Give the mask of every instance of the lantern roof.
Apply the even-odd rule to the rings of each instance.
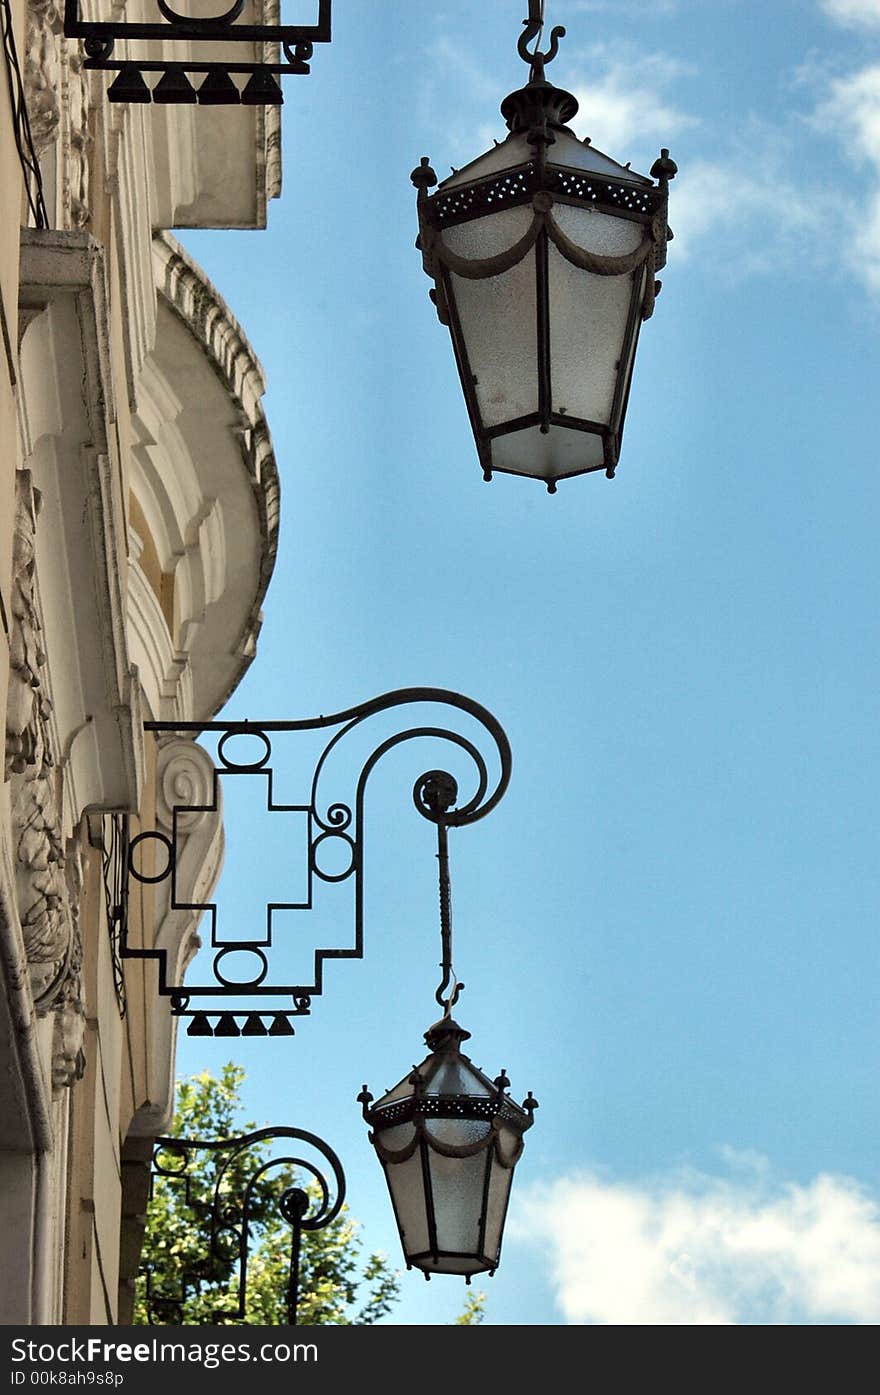
[[[503,1071],[493,1080],[460,1051],[460,1044],[472,1035],[447,1014],[424,1034],[431,1053],[369,1108],[369,1120],[375,1127],[386,1128],[405,1121],[420,1113],[433,1113],[438,1106],[445,1114],[454,1100],[474,1102],[467,1109],[489,1119],[498,1116],[521,1133],[532,1124],[532,1113],[537,1104],[530,1094],[523,1106],[518,1105],[505,1093],[511,1084]]]
[[[574,169],[648,188],[653,188],[652,180],[631,169],[628,164],[622,164],[592,145],[589,139],[581,140],[567,126],[554,130],[554,142],[547,148],[546,160],[548,164]],[[488,151],[456,170],[439,184],[438,193],[486,178],[531,162],[534,158],[534,150],[525,133],[514,131]]]

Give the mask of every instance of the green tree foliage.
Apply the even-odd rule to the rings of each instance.
[[[186,1325],[211,1325],[219,1320],[236,1321],[237,1269],[232,1254],[208,1257],[206,1239],[207,1222],[221,1161],[207,1149],[189,1169],[189,1197],[180,1181],[157,1179],[150,1203],[133,1321],[148,1323],[147,1276],[149,1270],[152,1297],[167,1300],[167,1307],[153,1307],[153,1319]],[[301,1325],[372,1325],[387,1315],[399,1296],[399,1277],[381,1253],[362,1258],[357,1223],[344,1207],[336,1220],[322,1230],[303,1232],[298,1320]],[[285,1298],[289,1264],[290,1228],[276,1207],[283,1190],[303,1183],[288,1165],[268,1169],[252,1188],[247,1295],[245,1325],[279,1325],[287,1322]],[[217,1078],[207,1071],[179,1082],[172,1136],[203,1140],[232,1138],[253,1131],[255,1125],[239,1123],[239,1097],[245,1071],[230,1062]],[[248,1181],[269,1155],[265,1145],[257,1145],[225,1172],[220,1191],[233,1205],[242,1198]]]
[[[485,1312],[486,1294],[481,1291],[476,1291],[467,1295],[463,1310],[454,1320],[453,1325],[480,1325],[484,1320]]]

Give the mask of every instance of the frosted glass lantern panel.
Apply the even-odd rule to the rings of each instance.
[[[406,1162],[395,1164],[386,1164],[386,1174],[393,1199],[402,1236],[404,1250],[407,1255],[420,1253],[428,1249],[430,1245],[427,1227],[427,1215],[420,1150],[417,1149]]]
[[[411,1121],[407,1121],[382,1130],[381,1141],[383,1148],[396,1152],[409,1147],[414,1143],[416,1132],[416,1124]]]
[[[570,131],[556,132],[556,139],[549,149],[548,162],[549,166],[558,166],[586,171],[595,173],[600,180],[604,178],[634,185],[637,189],[653,187],[650,180],[625,167],[593,146],[577,139]]]
[[[485,1241],[485,1253],[491,1259],[497,1261],[513,1175],[513,1169],[504,1168],[496,1162],[492,1170],[487,1202]]]
[[[553,425],[545,435],[537,426],[528,428],[495,438],[492,443],[492,468],[541,479],[554,479],[604,466],[604,451],[602,439],[599,435]]]
[[[479,1233],[487,1166],[491,1156],[489,1150],[483,1150],[471,1157],[450,1158],[429,1149],[429,1164],[438,1250],[477,1254],[479,1250]]]
[[[390,1090],[377,1102],[376,1107],[383,1106],[392,1102],[411,1097],[414,1093],[414,1085],[410,1082],[408,1078],[404,1078]]]
[[[476,180],[481,180],[499,172],[513,167],[528,164],[534,159],[533,152],[523,134],[511,134],[497,146],[458,170],[439,184],[438,192],[444,192]]]
[[[426,1118],[425,1129],[429,1138],[437,1139],[443,1147],[455,1147],[472,1146],[484,1141],[491,1130],[491,1121],[487,1119],[461,1118]]]
[[[580,207],[556,202],[553,207],[552,217],[564,235],[581,249],[604,256],[622,256],[631,254],[639,248],[647,236],[647,229],[641,223],[599,212],[590,206]]]
[[[493,210],[490,214],[450,226],[443,231],[442,242],[452,253],[471,261],[484,259],[507,252],[521,240],[533,223],[534,215],[531,207],[520,206],[512,208]]]
[[[484,426],[491,427],[538,411],[537,322],[534,254],[530,254],[508,272],[481,280],[468,280],[453,274],[449,277],[458,312],[480,413]]]
[[[551,399],[553,412],[608,425],[611,419],[618,377],[618,363],[625,354],[627,329],[632,295],[632,274],[620,276],[599,276],[576,268],[551,246],[549,250]]]
[[[468,1095],[477,1094],[487,1097],[485,1088],[481,1086],[468,1068],[465,1059],[459,1055],[452,1055],[446,1058],[440,1057],[438,1066],[424,1086],[425,1095]]]

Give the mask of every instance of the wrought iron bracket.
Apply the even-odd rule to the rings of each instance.
[[[157,961],[159,994],[169,998],[172,1014],[187,1021],[187,1035],[231,1037],[292,1035],[292,1019],[309,1013],[313,998],[322,993],[325,960],[364,957],[364,796],[369,777],[379,760],[393,748],[419,737],[447,742],[463,754],[475,778],[472,796],[458,803],[458,783],[450,773],[433,768],[418,777],[412,791],[417,811],[439,829],[441,864],[441,910],[446,829],[472,824],[493,810],[506,791],[512,769],[509,742],[496,717],[471,699],[444,689],[411,688],[391,691],[361,705],[327,716],[293,721],[144,723],[161,741],[214,733],[218,738],[205,800],[189,791],[189,800],[171,801],[165,820],[167,831],[146,829],[131,839],[127,851],[128,893],[113,910],[122,958]],[[179,857],[193,818],[219,809],[220,779],[258,775],[266,780],[266,810],[298,815],[304,826],[306,865],[300,896],[266,903],[265,932],[230,939],[219,925],[216,902],[188,900],[180,888]],[[273,915],[279,911],[312,911],[317,885],[353,882],[354,942],[313,950],[313,974],[307,982],[292,982],[277,974],[273,962]],[[178,982],[166,948],[142,948],[132,942],[128,911],[137,887],[164,883],[169,910],[201,914],[202,936],[212,957],[210,980]],[[420,706],[465,715],[489,741],[493,775],[474,739],[448,725],[408,724],[381,739],[361,766],[352,799],[330,798],[329,783],[341,774],[336,768],[343,741],[373,718]],[[278,736],[329,731],[308,778],[308,793],[299,803],[275,802],[271,739]],[[207,762],[210,758],[202,747],[192,747]],[[444,967],[450,953],[444,940]],[[235,748],[250,743],[249,753]]]
[[[250,7],[262,16],[263,0],[235,0],[215,15],[199,18],[175,10],[167,0],[147,0],[148,5],[155,4],[157,15],[152,22],[130,22],[124,19],[98,20],[84,17],[85,0],[65,0],[64,35],[84,42],[85,67],[117,73],[108,90],[108,99],[117,102],[219,105],[280,105],[284,98],[275,74],[308,74],[315,44],[331,42],[331,0],[310,0],[319,11],[313,24],[274,24],[246,22]],[[217,60],[217,45],[227,46],[229,57]],[[159,75],[151,88],[144,74]],[[188,75],[202,75],[197,88]],[[250,53],[242,56],[241,45],[249,45]],[[248,79],[243,84],[235,82],[235,75]],[[165,57],[169,44],[176,56]]]
[[[278,1215],[290,1230],[290,1245],[285,1304],[288,1325],[297,1325],[302,1234],[322,1230],[339,1216],[346,1192],[343,1168],[334,1151],[319,1136],[291,1127],[270,1127],[229,1139],[210,1140],[158,1137],[153,1147],[150,1183],[151,1198],[160,1188],[177,1190],[177,1203],[192,1211],[195,1229],[205,1236],[206,1250],[195,1270],[167,1274],[154,1263],[142,1265],[148,1320],[151,1325],[181,1325],[186,1299],[206,1281],[228,1281],[228,1303],[213,1314],[215,1323],[245,1320],[250,1244],[265,1212],[267,1192],[271,1193]],[[203,1158],[211,1166],[212,1186],[196,1185],[204,1174]],[[300,1143],[307,1145],[309,1156],[294,1155],[287,1150]]]

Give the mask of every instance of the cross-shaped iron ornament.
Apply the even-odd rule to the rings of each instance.
[[[218,734],[213,767],[199,797],[187,781],[171,785],[184,793],[166,800],[165,829],[141,830],[127,845],[128,887],[111,913],[122,959],[151,959],[158,962],[159,993],[170,999],[172,1014],[187,1021],[188,1035],[233,1037],[292,1035],[292,1019],[309,1013],[313,997],[322,994],[324,960],[364,957],[363,895],[364,797],[369,776],[386,752],[417,737],[445,741],[464,754],[475,777],[474,794],[459,805],[457,780],[447,771],[432,769],[419,776],[412,789],[416,810],[439,829],[442,910],[448,891],[446,829],[474,823],[493,810],[507,789],[511,768],[510,743],[496,718],[473,700],[445,689],[411,688],[391,691],[353,708],[327,716],[294,721],[182,722],[147,722],[144,727],[163,743],[177,744],[207,762],[205,748],[195,745],[195,735]],[[219,808],[219,779],[256,775],[266,780],[267,810],[297,817],[303,830],[306,865],[295,896],[266,904],[265,931],[245,937],[225,932],[218,922],[216,902],[187,898],[180,873],[181,850],[192,822]],[[295,983],[274,971],[273,952],[278,948],[273,919],[277,912],[312,911],[316,884],[349,882],[354,884],[354,937],[347,945],[314,949],[311,978]],[[165,883],[170,912],[201,913],[203,938],[210,957],[209,977],[184,983],[161,945],[136,946],[130,932],[128,909],[131,891],[137,887]],[[380,715],[408,712],[414,707],[443,712],[444,724],[428,720],[386,733],[362,763],[351,801],[327,798],[327,786],[346,737]],[[311,769],[306,797],[297,803],[275,802],[272,739],[279,735],[329,732]],[[472,737],[447,725],[453,713],[465,716],[465,725],[489,740],[493,773]],[[285,866],[291,861],[291,848],[286,849]]]
[[[84,0],[65,0],[64,35],[84,42],[86,68],[117,72],[106,95],[116,102],[218,105],[281,105],[284,98],[276,74],[308,74],[314,45],[331,40],[331,0],[312,0],[318,11],[315,23],[281,24],[280,6],[293,0],[234,0],[228,5],[218,0],[218,12],[200,15],[195,0],[181,0],[188,12],[183,14],[165,0],[144,0],[144,8],[155,15],[142,21],[134,19],[130,2],[123,18],[109,0],[101,0],[84,15]],[[159,78],[151,88],[145,79],[145,74]],[[189,74],[201,79],[194,87]],[[218,45],[225,56],[218,59]]]

